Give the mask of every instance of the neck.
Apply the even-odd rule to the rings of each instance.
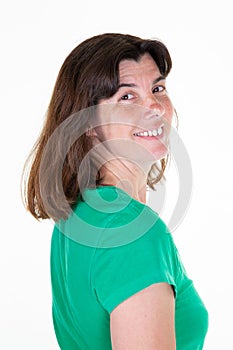
[[[133,198],[143,203],[146,203],[146,191],[147,177],[144,172],[140,169],[136,167],[128,166],[123,169],[116,164],[111,164],[110,168],[109,164],[103,166],[100,173],[101,177],[100,185],[110,185],[115,186],[123,190],[129,194]]]

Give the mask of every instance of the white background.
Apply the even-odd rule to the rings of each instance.
[[[233,179],[232,166],[232,97],[233,59],[232,36],[233,30],[231,0],[155,1],[70,1],[49,0],[31,1],[6,1],[0,10],[1,39],[0,43],[1,51],[0,79],[1,89],[1,229],[0,262],[1,283],[0,292],[0,349],[12,349],[58,349],[53,330],[51,315],[51,297],[49,264],[50,242],[52,226],[51,222],[39,223],[26,212],[22,205],[20,195],[20,179],[24,162],[40,130],[58,71],[65,58],[78,43],[90,36],[106,32],[116,32],[127,33],[149,38],[159,38],[168,46],[173,60],[173,68],[168,80],[168,90],[179,115],[180,123],[179,133],[188,151],[192,163],[193,179],[192,199],[181,225],[172,233],[185,265],[209,311],[210,325],[204,350],[233,349],[232,315],[233,311],[232,256],[232,235],[233,231],[232,216]],[[167,208],[162,215],[168,219],[177,189],[176,172],[172,167],[167,178]]]

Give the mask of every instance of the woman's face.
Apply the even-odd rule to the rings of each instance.
[[[124,144],[124,154],[125,154],[126,141],[130,141],[129,146],[129,150],[135,147],[137,153],[140,148],[150,154],[151,162],[162,158],[167,154],[168,139],[174,110],[166,90],[166,86],[165,77],[162,76],[155,62],[149,54],[144,54],[138,62],[131,60],[124,60],[120,62],[119,69],[119,87],[117,92],[110,98],[101,100],[99,104],[99,126],[95,128],[95,135],[99,142],[111,140],[118,140],[118,145],[114,151],[121,153],[120,147]]]

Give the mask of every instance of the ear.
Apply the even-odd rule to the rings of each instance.
[[[94,128],[88,128],[88,130],[86,132],[86,136],[91,137],[97,136],[97,134]]]

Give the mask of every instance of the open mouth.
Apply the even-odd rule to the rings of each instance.
[[[134,133],[134,136],[143,137],[156,137],[162,135],[164,127],[164,124],[162,124],[158,129],[148,130],[140,132],[138,132]]]

